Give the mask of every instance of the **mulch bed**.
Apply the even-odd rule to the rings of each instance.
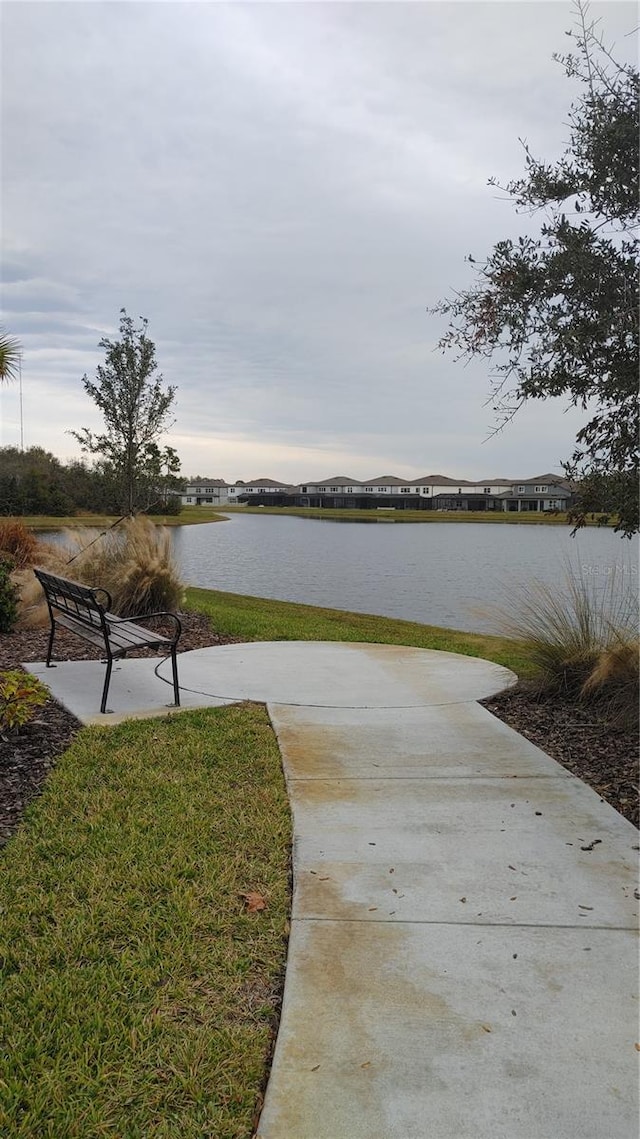
[[[639,820],[638,773],[639,740],[637,731],[614,729],[595,706],[580,706],[560,697],[542,698],[527,690],[517,688],[483,701],[483,706],[536,745],[595,790],[602,798],[638,827]]]
[[[542,701],[526,691],[515,689],[483,702],[487,709],[521,733],[588,784],[626,818],[638,825],[638,738],[635,732],[614,731],[590,708],[581,708],[560,699]],[[6,841],[17,827],[25,807],[39,792],[58,755],[66,749],[82,725],[51,698],[38,712],[37,716],[14,737],[0,740],[0,846]],[[15,668],[20,662],[43,661],[46,657],[48,629],[18,631],[0,637],[0,670]],[[183,625],[180,651],[230,643],[240,643],[243,639],[215,634],[205,616],[191,613],[179,614]],[[55,659],[100,659],[102,653],[61,630],[56,636]]]

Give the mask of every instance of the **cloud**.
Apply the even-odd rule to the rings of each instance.
[[[465,369],[433,351],[443,325],[425,312],[441,295],[470,281],[463,258],[531,225],[485,184],[492,173],[508,180],[522,170],[521,134],[546,158],[561,152],[572,86],[550,54],[565,47],[563,32],[572,19],[569,4],[483,3],[405,4],[16,4],[4,6],[3,208],[7,250],[2,292],[8,325],[23,343],[30,440],[66,456],[75,445],[64,429],[96,424],[96,412],[82,391],[81,378],[102,360],[97,341],[116,332],[120,307],[148,317],[162,374],[179,389],[173,437],[187,471],[247,478],[266,474],[300,480],[317,471],[345,470],[363,478],[383,469],[409,476],[435,469],[475,477],[487,470],[553,469],[569,453],[579,419],[553,402],[528,409],[511,428],[488,444],[487,370],[477,362]],[[618,40],[635,24],[630,4],[592,5]],[[3,438],[16,433],[13,412]],[[226,467],[236,454],[243,466]]]

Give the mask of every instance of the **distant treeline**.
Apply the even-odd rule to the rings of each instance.
[[[121,507],[120,496],[121,485],[115,472],[105,464],[98,463],[90,466],[79,459],[64,463],[42,447],[32,447],[24,451],[14,447],[1,447],[0,452],[0,515],[24,515],[43,514],[61,517],[81,512],[109,513],[120,512]],[[181,484],[177,478],[149,484],[144,507],[148,513],[179,513],[181,499],[173,493]]]

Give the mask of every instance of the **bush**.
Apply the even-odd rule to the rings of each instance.
[[[0,732],[15,732],[32,718],[37,707],[44,705],[49,697],[48,689],[35,677],[18,669],[0,672]]]
[[[0,519],[0,555],[5,554],[11,555],[15,568],[20,569],[33,565],[36,558],[39,543],[34,534],[19,520],[14,518]]]
[[[0,633],[7,634],[12,631],[16,623],[18,615],[17,590],[11,578],[12,562],[0,553]]]

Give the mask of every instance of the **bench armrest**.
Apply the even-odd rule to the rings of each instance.
[[[105,614],[108,624],[115,625],[122,623],[140,622],[154,618],[169,618],[176,623],[176,631],[174,637],[174,644],[178,644],[177,643],[182,631],[182,626],[180,621],[176,614],[169,612],[156,612],[144,614],[134,615],[126,617],[115,617],[110,614]]]
[[[111,595],[108,590],[102,587],[91,587],[93,593],[96,595],[96,599],[102,608],[108,610],[112,608],[112,600]],[[106,602],[99,601],[97,594],[102,594],[107,598]]]

